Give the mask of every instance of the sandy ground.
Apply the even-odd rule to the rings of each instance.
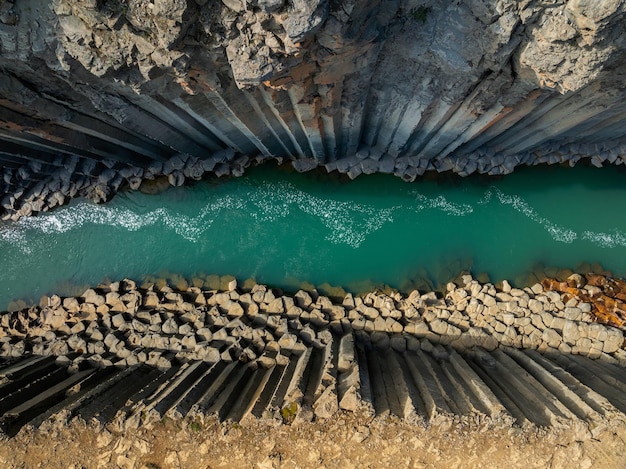
[[[408,468],[608,468],[626,469],[626,422],[620,421],[590,427],[580,422],[570,422],[559,428],[516,427],[504,422],[473,421],[469,418],[442,419],[430,425],[404,422],[394,417],[370,418],[349,413],[340,413],[332,420],[312,422],[295,422],[290,426],[277,421],[248,420],[240,424],[229,422],[220,423],[215,419],[174,421],[167,418],[146,427],[118,432],[111,426],[104,428],[78,421],[47,423],[37,431],[25,427],[15,438],[4,440],[0,446],[0,468],[162,468]]]

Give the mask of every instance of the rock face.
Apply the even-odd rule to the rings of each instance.
[[[387,172],[411,181],[427,170],[505,174],[521,164],[570,162],[589,157],[594,165],[623,163],[626,153],[623,133],[625,81],[624,3],[618,0],[549,2],[492,0],[434,1],[223,0],[219,1],[66,0],[4,0],[0,5],[0,163],[4,167],[0,187],[7,196],[2,204],[4,212],[26,215],[57,205],[78,194],[104,201],[124,183],[136,188],[143,180],[165,175],[169,184],[178,185],[207,173],[240,175],[246,166],[271,158],[292,160],[299,171],[321,166],[357,177],[360,173]]]

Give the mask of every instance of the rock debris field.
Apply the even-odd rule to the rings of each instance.
[[[392,464],[419,467],[445,466],[466,460],[475,467],[620,467],[626,435],[626,354],[622,329],[596,322],[600,303],[607,304],[613,280],[598,281],[599,276],[573,276],[566,282],[546,281],[524,289],[480,283],[467,274],[448,286],[445,295],[415,291],[405,297],[398,293],[347,294],[341,301],[301,290],[291,296],[249,281],[240,287],[232,277],[196,279],[190,287],[175,290],[163,282],[139,285],[130,280],[99,285],[76,297],[43,296],[40,305],[2,314],[0,334],[0,420],[5,440],[0,459],[6,467],[320,467],[387,467]],[[615,298],[613,322],[619,321],[621,300]],[[50,442],[65,441],[62,457]]]
[[[216,415],[222,420],[245,421],[251,418],[272,419],[286,424],[331,418],[339,411],[359,412],[374,416],[394,415],[408,422],[427,422],[442,418],[473,418],[507,422],[511,425],[557,426],[580,420],[588,423],[622,418],[626,408],[626,354],[622,329],[594,322],[594,305],[536,285],[523,289],[482,284],[467,275],[448,285],[445,296],[414,291],[406,298],[397,293],[370,293],[362,297],[347,294],[341,303],[303,290],[289,297],[260,284],[244,290],[232,279],[225,290],[211,290],[198,285],[179,292],[166,285],[146,284],[138,287],[132,279],[87,289],[80,297],[42,297],[41,305],[2,315],[0,338],[2,356],[0,414],[5,434],[14,435],[25,425],[36,427],[58,413],[125,429],[136,428],[164,418],[201,418]],[[581,289],[599,296],[600,288],[587,285]]]

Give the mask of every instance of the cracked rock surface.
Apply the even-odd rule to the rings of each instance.
[[[320,167],[354,177],[375,172],[391,173],[410,182],[428,171],[452,171],[464,176],[474,173],[507,174],[520,165],[588,162],[593,165],[624,164],[626,149],[622,130],[624,118],[624,3],[616,0],[593,2],[578,0],[552,2],[488,0],[454,1],[397,0],[384,2],[247,0],[204,1],[82,0],[4,0],[0,8],[0,164],[5,174],[0,182],[2,194],[15,199],[63,167],[76,189],[67,188],[46,203],[23,208],[26,215],[82,194],[106,201],[123,185],[137,187],[142,180],[165,176],[175,186],[206,173],[241,175],[251,161],[290,161],[299,172]],[[161,165],[177,159],[191,164],[187,171],[166,172]],[[20,203],[4,204],[9,217],[22,208]],[[225,160],[223,151],[238,157]],[[102,173],[103,166],[117,173]]]

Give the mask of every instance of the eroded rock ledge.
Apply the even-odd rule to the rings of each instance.
[[[330,418],[340,411],[397,416],[409,422],[431,422],[452,417],[501,425],[569,426],[573,420],[586,425],[621,420],[626,409],[626,354],[623,330],[595,322],[595,301],[610,293],[594,285],[581,285],[582,276],[571,277],[592,301],[582,301],[583,295],[546,290],[539,284],[523,289],[480,283],[466,274],[457,285],[450,283],[443,299],[433,293],[391,294],[371,293],[359,298],[348,294],[341,303],[302,290],[290,297],[259,284],[243,291],[233,279],[226,290],[211,290],[198,285],[182,291],[125,280],[86,290],[80,297],[43,297],[41,306],[2,315],[0,334],[1,379],[0,420],[10,436],[27,423],[36,427],[51,417],[67,419],[78,417],[115,426],[119,431],[153,423],[164,416],[205,420],[210,416],[241,421],[254,417],[288,422]]]
[[[587,158],[593,165],[623,164],[626,154],[623,126],[625,113],[623,1],[592,2],[577,0],[552,2],[488,0],[454,1],[404,0],[379,2],[334,1],[231,0],[217,1],[165,0],[154,3],[137,0],[26,0],[18,2],[4,1],[0,5],[0,190],[5,216],[38,212],[78,195],[106,201],[124,183],[136,188],[140,180],[164,175],[175,185],[209,172],[239,175],[249,164],[273,158],[291,162],[301,171],[319,167],[353,176],[380,171],[411,181],[426,171],[453,171],[464,176],[472,173],[507,174],[519,165],[562,162],[572,164]]]

